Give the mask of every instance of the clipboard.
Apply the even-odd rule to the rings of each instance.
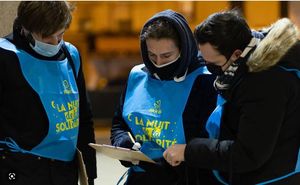
[[[118,147],[110,145],[103,144],[99,144],[89,143],[89,146],[93,147],[98,152],[102,153],[102,154],[115,159],[132,162],[141,161],[143,161],[156,164],[154,163],[157,163],[151,159],[143,153],[141,151],[137,151],[126,148]]]

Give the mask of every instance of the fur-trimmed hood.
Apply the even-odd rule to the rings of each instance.
[[[292,47],[298,40],[299,32],[296,26],[287,18],[284,18],[279,20],[272,25],[268,28],[265,28],[268,32],[266,36],[257,46],[253,53],[249,57],[247,64],[250,72],[258,72],[269,68],[277,64],[280,60]]]

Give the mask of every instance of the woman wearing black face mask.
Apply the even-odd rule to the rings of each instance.
[[[141,32],[141,49],[143,64],[134,67],[130,73],[126,88],[121,98],[120,104],[115,113],[111,133],[111,141],[113,145],[130,148],[134,145],[128,134],[128,130],[134,136],[136,140],[142,144],[140,150],[157,162],[157,164],[146,164],[142,162],[137,165],[122,161],[120,162],[125,166],[130,167],[129,174],[126,184],[141,184],[145,185],[159,184],[168,185],[179,184],[183,185],[204,184],[214,184],[211,177],[211,172],[194,169],[184,165],[174,168],[164,160],[162,154],[165,149],[175,143],[188,143],[192,138],[199,137],[208,137],[207,133],[204,128],[204,124],[208,116],[215,106],[216,96],[213,86],[214,77],[208,74],[203,64],[198,61],[198,51],[191,31],[186,21],[183,16],[171,10],[167,10],[159,13],[146,22]]]

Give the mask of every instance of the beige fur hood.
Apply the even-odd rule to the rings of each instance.
[[[265,28],[269,31],[267,35],[258,45],[254,52],[250,56],[247,63],[250,72],[256,72],[260,71],[265,70],[277,64],[280,60],[295,43],[297,42],[298,38],[299,32],[296,26],[287,18],[284,18],[279,20],[272,25],[269,28]]]

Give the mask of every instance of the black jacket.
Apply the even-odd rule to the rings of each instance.
[[[186,163],[190,166],[208,169],[215,169],[221,172],[221,176],[228,182],[235,185],[252,185],[279,177],[294,171],[298,155],[300,143],[300,80],[295,73],[286,71],[282,67],[300,70],[300,44],[297,38],[297,31],[292,23],[286,19],[282,19],[275,23],[267,35],[259,44],[248,60],[247,64],[249,72],[244,75],[238,85],[224,93],[224,96],[227,101],[225,105],[222,117],[220,135],[219,139],[195,139],[188,144],[185,151],[185,155]],[[272,184],[291,185],[300,184],[300,175],[294,175]]]
[[[0,140],[10,137],[23,149],[29,150],[39,144],[47,134],[49,125],[46,113],[40,100],[38,95],[27,82],[22,74],[18,58],[15,53],[4,49],[0,48]],[[54,161],[35,157],[31,155],[11,152],[7,150],[0,150],[0,185],[6,184],[7,180],[7,174],[12,171],[18,176],[16,183],[22,185],[44,185],[48,182],[56,185],[67,184],[73,185],[77,178],[77,157],[71,162]],[[92,179],[96,178],[96,160],[95,151],[86,144],[91,142],[95,142],[91,110],[87,97],[84,78],[82,70],[82,65],[80,65],[78,76],[76,80],[79,92],[80,100],[79,104],[80,112],[80,121],[78,142],[77,146],[82,151],[87,169],[88,176]],[[48,58],[40,55],[32,50],[24,36],[20,35],[20,27],[15,24],[13,33],[5,38],[13,43],[18,48],[24,50],[33,56],[40,59],[51,60],[62,59],[66,57],[65,53],[61,50],[56,56]],[[6,147],[0,144],[1,149]]]
[[[212,75],[203,75],[197,77],[193,85],[186,104],[183,115],[183,125],[187,144],[192,139],[196,137],[209,137],[205,129],[205,123],[208,117],[214,108],[216,103],[216,93],[212,85],[214,78]],[[207,184],[214,184],[213,179],[210,171],[199,170],[199,169],[186,167],[184,163],[177,167],[171,167],[162,157],[156,165],[140,162],[140,166],[147,171],[145,172],[130,172],[126,184],[131,185],[141,184],[146,185],[150,184],[173,185],[178,184],[182,185]],[[184,50],[181,53],[181,70],[185,72],[188,67],[188,75],[197,68],[201,66],[200,59],[202,58],[197,58],[197,48],[191,32],[184,18],[180,15],[172,11],[164,11],[156,15],[146,23],[146,25],[151,21],[162,18],[173,21],[176,27],[181,27],[180,34],[183,34],[182,39],[187,37],[190,39],[183,39],[186,45]],[[122,116],[126,88],[120,99],[120,103],[116,111],[112,122],[111,139],[112,145],[130,148],[132,147],[132,143],[127,133],[130,130]],[[144,46],[142,42],[142,55],[146,66],[143,72],[152,74],[155,70],[149,72],[148,68],[151,64],[147,56],[147,51],[143,49]],[[131,163],[121,161],[122,164],[128,167]]]

